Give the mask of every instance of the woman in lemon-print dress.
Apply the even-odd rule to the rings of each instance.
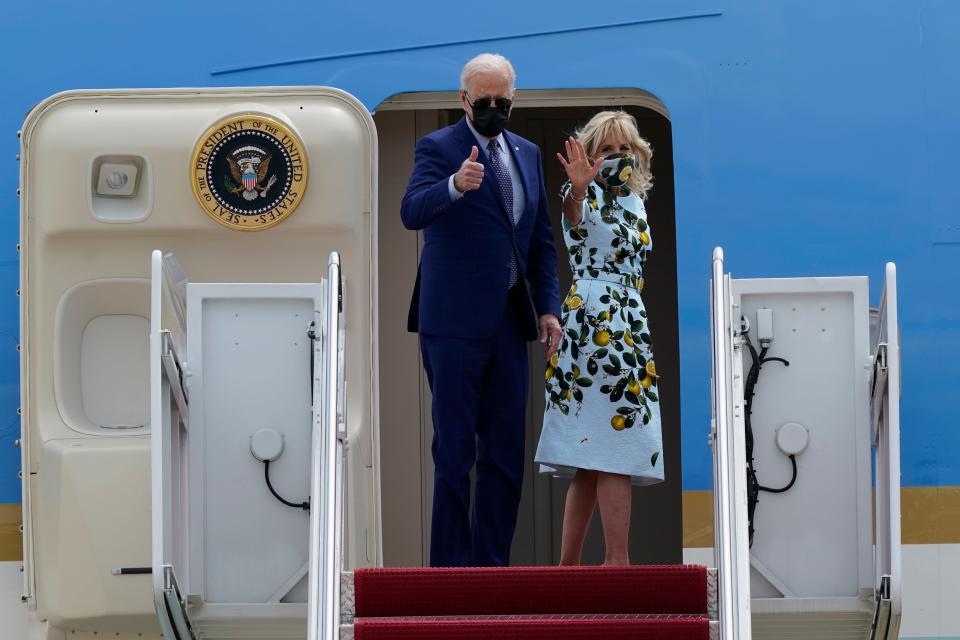
[[[605,565],[629,564],[627,549],[632,485],[652,484],[664,480],[658,386],[647,316],[642,299],[643,268],[653,244],[643,200],[651,184],[649,145],[639,136],[634,118],[625,112],[609,111],[596,114],[566,146],[566,158],[558,153],[569,179],[563,188],[564,235],[574,279],[562,309],[563,335],[559,349],[545,369],[546,411],[536,458],[544,472],[576,470],[566,498],[560,564],[580,564],[583,541],[595,506],[599,502],[606,547]]]

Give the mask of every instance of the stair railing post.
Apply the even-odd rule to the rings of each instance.
[[[873,628],[873,638],[897,638],[902,612],[901,578],[900,433],[900,346],[897,301],[897,281],[895,263],[886,264],[884,290],[880,301],[877,334],[872,345],[871,390],[871,425],[876,468],[875,512],[876,516],[875,583],[877,587],[877,606],[884,611],[882,628]]]
[[[338,411],[339,359],[338,338],[340,331],[341,289],[340,257],[336,251],[329,256],[324,312],[318,345],[314,352],[316,379],[311,382],[320,388],[320,392],[313,395],[322,404],[314,413],[311,484],[310,557],[308,593],[308,640],[336,640],[339,632],[339,577],[341,566],[341,543],[339,513],[341,444],[338,435]]]
[[[718,571],[719,619],[722,640],[751,640],[749,545],[747,540],[745,436],[742,427],[742,408],[736,397],[738,389],[742,395],[742,363],[735,362],[740,350],[735,349],[734,321],[732,317],[730,277],[724,273],[723,252],[718,246],[713,253],[711,288],[711,317],[713,374],[711,442],[714,461],[714,539],[715,559]]]

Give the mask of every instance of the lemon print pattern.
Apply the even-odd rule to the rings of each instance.
[[[564,236],[574,280],[562,307],[563,336],[557,353],[548,361],[545,376],[545,415],[536,457],[543,472],[568,473],[579,467],[629,475],[637,486],[664,480],[658,379],[647,315],[641,296],[644,266],[652,248],[652,236],[642,198],[621,187],[612,193],[593,182],[583,203],[583,218],[577,226],[564,223]],[[618,177],[624,180],[630,176],[626,166]],[[567,183],[561,196],[571,187]]]

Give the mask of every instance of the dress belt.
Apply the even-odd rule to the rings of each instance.
[[[607,282],[636,290],[639,294],[642,290],[639,285],[642,280],[642,276],[636,276],[631,274],[617,273],[606,270],[600,270],[594,275],[585,270],[573,271],[573,280],[594,280]]]

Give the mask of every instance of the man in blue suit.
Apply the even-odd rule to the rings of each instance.
[[[400,208],[405,227],[424,231],[424,244],[409,316],[409,329],[419,333],[423,361],[433,395],[433,453],[435,473],[430,562],[432,566],[507,566],[522,487],[528,376],[526,342],[539,338],[549,359],[560,342],[560,306],[557,264],[538,146],[505,130],[514,97],[515,72],[508,60],[499,55],[481,54],[466,64],[461,75],[460,100],[466,115],[456,124],[422,137],[416,148],[414,169]],[[476,482],[471,520],[469,473],[476,464]]]

